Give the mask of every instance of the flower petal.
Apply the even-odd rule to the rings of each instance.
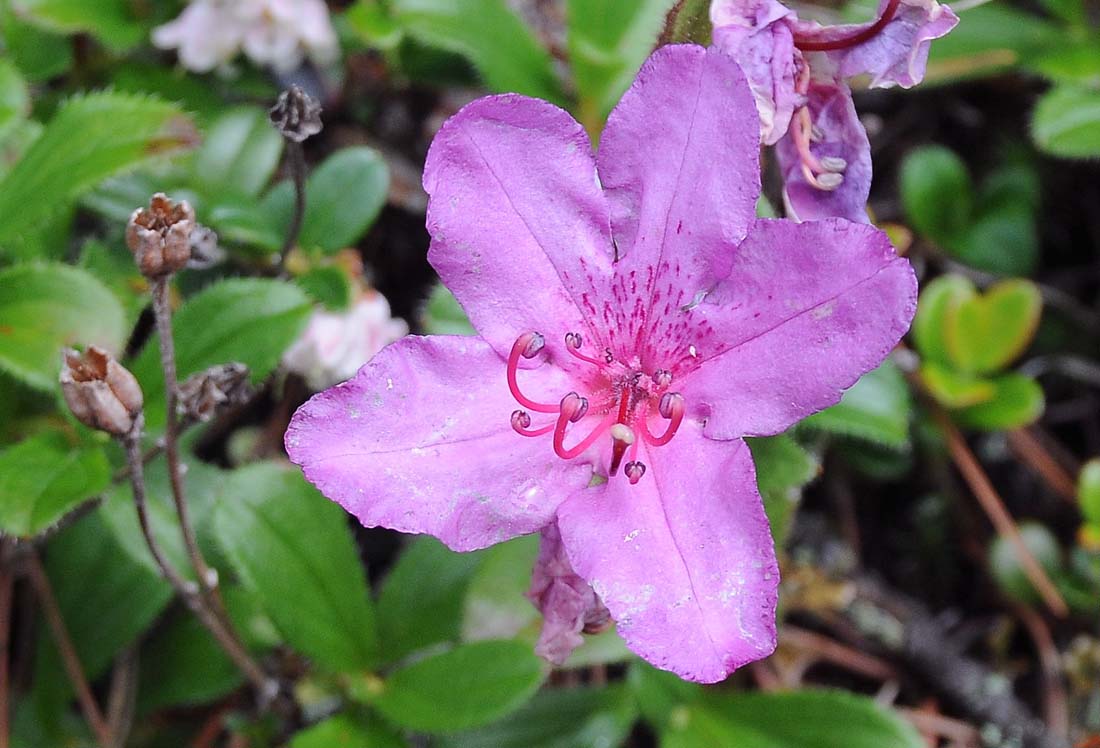
[[[793,112],[802,100],[795,87],[802,56],[794,45],[792,25],[797,16],[776,0],[714,0],[710,10],[715,46],[734,57],[744,71],[756,101],[760,122],[762,143],[772,145],[787,131]]]
[[[844,83],[828,84],[812,82],[808,94],[807,107],[816,138],[809,144],[809,151],[819,160],[828,157],[842,159],[846,165],[842,172],[843,182],[833,190],[824,190],[809,183],[803,170],[803,162],[794,136],[795,122],[776,146],[776,155],[785,183],[784,195],[790,217],[802,221],[839,217],[860,223],[869,223],[866,208],[872,177],[871,152],[867,134],[857,115],[849,88]]]
[[[472,550],[535,531],[548,524],[560,499],[589,482],[592,467],[557,459],[544,439],[522,437],[512,430],[509,417],[516,406],[505,383],[505,364],[487,343],[476,337],[412,337],[404,338],[383,350],[351,380],[312,397],[293,417],[285,438],[288,454],[314,485],[368,526],[382,526],[401,531],[434,535],[455,550]],[[565,385],[552,367],[544,366],[526,373],[525,388],[538,395],[542,386],[560,392]]]
[[[719,340],[727,341],[726,347],[709,356],[684,381],[681,389],[691,411],[707,418],[706,435],[719,439],[779,433],[799,420],[838,401],[843,391],[883,360],[909,327],[916,307],[916,280],[908,261],[897,257],[886,235],[872,226],[833,219],[800,224],[762,219],[737,252],[730,276],[696,310],[705,313]]]
[[[575,493],[559,507],[558,522],[571,564],[603,600],[628,647],[653,664],[696,682],[717,682],[736,668],[770,654],[775,646],[775,613],[779,575],[769,526],[756,485],[751,455],[743,441],[716,441],[705,438],[699,425],[686,423],[667,446],[648,450],[645,457],[650,469],[636,486],[619,476],[598,488]]]
[[[477,99],[447,121],[434,139],[425,164],[424,185],[429,195],[427,226],[432,238],[429,260],[466,311],[476,330],[504,357],[519,334],[529,331],[543,332],[549,345],[563,354],[562,341],[568,331],[587,331],[596,339],[580,308],[587,300],[595,277],[609,276],[612,250],[607,203],[599,189],[590,142],[582,127],[568,113],[543,101],[510,94]]]
[[[725,275],[731,251],[751,225],[759,192],[759,146],[757,112],[743,74],[734,60],[718,50],[689,45],[669,45],[654,51],[609,117],[598,152],[599,177],[611,206],[611,220],[617,251],[624,261],[615,268],[620,276],[637,269],[641,286],[651,297],[667,273],[690,299]]]

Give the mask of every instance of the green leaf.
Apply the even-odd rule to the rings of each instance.
[[[514,637],[524,630],[530,631],[532,639],[537,636],[539,613],[523,595],[529,586],[531,571],[538,553],[539,539],[535,534],[510,540],[479,552],[482,562],[469,585],[464,606],[463,638],[468,641],[483,639]]]
[[[1080,86],[1060,85],[1046,93],[1039,101],[1034,110],[1032,120],[1032,136],[1037,145],[1043,150],[1053,155],[1071,158],[1088,158],[1100,155],[1100,90]]]
[[[559,104],[565,103],[548,54],[530,31],[504,0],[392,0],[389,5],[393,17],[404,32],[425,43],[463,55],[473,63],[489,88],[501,92],[515,92],[552,101]],[[368,0],[359,0],[368,5],[376,4]]]
[[[700,746],[737,746],[745,748],[923,748],[925,742],[913,727],[889,709],[880,706],[868,698],[841,691],[814,690],[768,693],[711,693],[673,717],[669,729],[662,734],[661,748],[696,748]]]
[[[425,332],[432,335],[469,335],[476,334],[465,313],[452,293],[440,283],[432,291],[425,305],[421,315],[421,321]]]
[[[441,642],[458,640],[460,634],[461,616],[468,584],[482,557],[475,553],[455,553],[436,540],[426,536],[412,540],[401,554],[382,586],[377,605],[379,635],[382,646],[382,662],[388,663],[397,661],[413,651]]]
[[[0,138],[3,138],[14,125],[29,114],[31,105],[29,92],[25,81],[20,73],[13,63],[7,59],[0,58]]]
[[[1040,603],[1041,598],[1032,585],[1022,566],[1015,544],[999,534],[989,546],[988,557],[990,572],[1001,591],[1009,597],[1026,604]],[[1020,522],[1018,529],[1024,544],[1048,575],[1055,577],[1060,575],[1064,566],[1062,549],[1052,532],[1041,523],[1033,521]]]
[[[178,376],[181,382],[191,374],[219,364],[239,361],[249,367],[253,384],[262,381],[275,368],[282,354],[297,337],[305,325],[312,308],[310,300],[302,290],[291,283],[264,279],[227,279],[211,285],[187,301],[172,318],[176,348]],[[144,391],[146,403],[146,425],[149,430],[160,429],[164,423],[163,407],[155,407],[164,399],[164,384],[160,364],[159,343],[155,336],[145,346],[132,368]]]
[[[758,487],[763,499],[776,544],[781,547],[786,537],[790,518],[801,497],[801,489],[817,475],[819,468],[817,461],[790,436],[785,433],[773,437],[751,438],[746,440],[751,450],[756,468]]]
[[[1035,422],[1044,410],[1045,400],[1042,388],[1031,378],[1020,374],[1008,373],[992,379],[995,389],[994,396],[986,402],[961,409],[956,412],[955,416],[960,423],[968,427],[992,431],[1016,428],[1028,425]]]
[[[336,266],[320,266],[312,268],[303,274],[294,278],[294,282],[306,292],[315,301],[321,304],[327,309],[333,311],[345,311],[351,306],[353,289],[351,280],[345,271]]]
[[[48,392],[56,391],[61,351],[64,346],[96,344],[110,351],[120,351],[127,335],[124,311],[115,296],[100,282],[85,271],[68,266],[27,264],[0,270],[0,367],[34,388]]]
[[[909,422],[912,406],[909,390],[902,373],[894,363],[888,360],[878,368],[866,374],[850,389],[845,393],[840,403],[803,421],[806,426],[831,433],[854,437],[896,449],[904,449],[909,443]]]
[[[368,147],[344,148],[327,159],[310,175],[306,189],[306,209],[298,244],[305,250],[318,249],[328,254],[355,244],[376,219],[386,201],[389,184],[389,173],[385,162],[378,152]]]
[[[166,582],[129,558],[114,541],[97,513],[92,513],[64,530],[51,540],[46,556],[46,566],[64,621],[89,678],[96,679],[121,649],[132,642],[162,611],[171,597],[171,588]],[[64,679],[63,671],[47,638],[44,646],[51,654],[38,666],[38,672],[52,672],[57,679]]]
[[[1055,46],[1065,44],[1065,29],[1030,13],[1004,3],[988,3],[959,12],[960,22],[951,33],[931,43],[925,85],[977,77],[1011,69],[1025,63],[1035,55]]]
[[[638,660],[631,664],[627,678],[628,685],[645,720],[660,732],[666,729],[674,715],[683,714],[686,706],[695,702],[702,696],[703,689],[699,684],[682,680],[677,676],[667,671],[660,670],[642,661]]]
[[[920,295],[918,307],[912,326],[912,332],[916,346],[924,360],[941,364],[951,364],[952,360],[945,341],[946,317],[948,309],[977,294],[973,285],[964,275],[948,274],[937,278],[925,285]]]
[[[996,386],[991,380],[976,376],[958,372],[934,362],[929,362],[922,365],[920,371],[921,380],[931,395],[942,405],[949,408],[963,408],[991,401],[996,395]]]
[[[1030,344],[1037,329],[1042,307],[1042,299],[1038,288],[1029,281],[1021,279],[998,282],[980,295],[967,297],[960,296],[947,304],[943,315],[944,339],[952,362],[962,373],[987,374],[998,371],[1020,355]]]
[[[497,720],[519,708],[534,694],[543,678],[543,665],[527,643],[507,640],[479,642],[463,645],[447,652],[429,657],[397,670],[380,686],[380,691],[372,695],[370,702],[381,714],[396,725],[419,731],[433,733],[449,732],[477,727]]]
[[[48,528],[77,505],[106,488],[110,480],[110,467],[100,447],[70,447],[58,432],[48,432],[31,438],[0,452],[0,530],[17,536],[30,537]]]
[[[912,151],[902,164],[900,182],[901,197],[909,223],[919,232],[940,244],[948,244],[953,237],[961,235],[969,222],[974,202],[974,188],[965,164],[952,150],[939,146],[926,146]]]
[[[46,81],[69,70],[73,63],[72,43],[66,37],[44,31],[20,20],[4,4],[0,4],[0,30],[2,30],[5,51],[17,68],[30,80],[34,82]]]
[[[644,0],[624,3],[619,0],[568,0],[566,7],[568,18],[568,43],[570,63],[580,98],[581,121],[592,130],[598,132],[611,109],[629,85],[638,69],[655,45],[667,14],[675,0]]]
[[[214,122],[206,136],[203,145],[195,155],[192,169],[196,183],[204,186],[207,193],[214,196],[236,196],[257,197],[268,184],[279,163],[284,145],[283,137],[274,129],[265,111],[254,107],[239,107],[227,112]]]
[[[0,183],[0,245],[10,250],[12,241],[72,203],[76,198],[102,181],[156,157],[163,157],[188,147],[193,139],[192,126],[176,106],[150,97],[108,92],[79,96],[68,101],[46,127],[41,135]]]
[[[1083,517],[1087,523],[1100,526],[1100,458],[1093,458],[1083,465],[1079,474],[1077,484],[1077,498]]]
[[[299,732],[290,740],[289,748],[401,748],[407,745],[406,741],[380,724],[347,714],[339,714]]]
[[[90,2],[83,0],[12,0],[13,9],[21,16],[50,31],[68,34],[87,32],[116,51],[124,51],[143,40],[145,31],[135,17],[133,7],[127,0],[97,0]]]
[[[1039,237],[1034,213],[1027,206],[1013,205],[980,216],[970,225],[965,233],[944,247],[951,254],[971,267],[1003,275],[1027,275],[1034,271],[1037,264],[1039,252]]]
[[[540,691],[528,704],[499,722],[483,728],[440,738],[431,743],[432,748],[576,748],[584,746],[601,746],[612,748],[623,744],[633,725],[637,711],[632,696],[622,684],[608,687],[560,688]]]
[[[263,607],[290,644],[332,672],[348,672],[371,667],[378,657],[374,615],[362,565],[343,510],[313,489],[295,469],[271,463],[260,463],[234,471],[227,481],[215,515],[215,528],[220,544],[247,585],[255,591]]]
[[[1055,82],[1096,87],[1100,82],[1100,45],[1096,44],[1098,39],[1094,38],[1067,40],[1062,44],[1048,49],[1031,60],[1029,68]]]
[[[238,200],[230,203],[222,203],[211,208],[207,218],[208,222],[217,232],[221,240],[261,249],[266,254],[278,252],[284,243],[285,230],[280,224],[281,216],[274,214],[265,204],[244,200]]]

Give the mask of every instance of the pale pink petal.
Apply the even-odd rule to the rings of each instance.
[[[838,216],[859,223],[869,223],[866,205],[871,188],[872,170],[870,146],[866,132],[856,112],[850,91],[845,83],[828,84],[813,82],[810,86],[807,103],[807,109],[816,136],[809,144],[809,150],[816,159],[841,159],[845,165],[839,173],[843,180],[835,189],[825,190],[808,182],[794,133],[789,131],[777,144],[775,151],[784,180],[784,195],[790,217],[801,222]]]
[[[316,487],[368,526],[383,526],[400,531],[432,534],[457,551],[480,548],[540,529],[549,522],[559,501],[591,480],[591,467],[557,458],[544,439],[519,437],[510,427],[510,416],[516,405],[505,383],[504,363],[487,343],[473,336],[406,337],[383,350],[351,380],[317,395],[296,412],[285,437],[288,454]],[[534,397],[567,389],[554,368],[545,366],[529,373],[524,386]]]
[[[737,251],[730,276],[695,310],[706,316],[723,345],[683,381],[682,390],[690,411],[706,418],[706,435],[718,439],[779,433],[809,414],[837,403],[844,389],[854,384],[861,375],[880,364],[909,327],[916,307],[916,280],[908,261],[897,257],[885,233],[869,225],[854,224],[837,218],[801,224],[762,219]]]
[[[779,576],[771,533],[756,486],[751,454],[742,440],[716,441],[704,437],[698,423],[685,423],[669,445],[640,453],[650,468],[637,485],[615,478],[603,486],[575,493],[558,510],[558,523],[572,567],[587,580],[606,605],[628,647],[654,665],[695,681],[716,683],[736,668],[770,654],[775,646],[775,614]]]
[[[599,338],[582,309],[593,304],[593,277],[604,278],[611,273],[612,248],[607,204],[599,188],[590,142],[582,127],[566,112],[544,101],[510,94],[482,98],[468,105],[444,124],[431,145],[424,170],[424,185],[429,195],[427,226],[432,238],[429,260],[465,310],[476,330],[505,357],[520,334],[533,330],[543,334],[551,353],[564,362],[563,341],[566,332],[584,332],[591,341]]]
[[[716,47],[729,54],[742,66],[754,96],[760,119],[762,143],[772,145],[787,131],[793,112],[801,103],[803,97],[797,93],[795,87],[803,56],[794,46],[792,25],[796,15],[776,0],[717,0],[711,4],[710,15],[713,27],[713,41]]]
[[[744,236],[753,219],[759,188],[759,140],[756,108],[742,72],[734,60],[718,50],[689,45],[669,45],[656,50],[641,68],[636,80],[610,115],[598,151],[599,177],[611,206],[612,226],[620,262],[616,270],[621,277],[637,270],[644,314],[655,305],[644,301],[670,282],[686,293],[688,299],[711,286],[729,267],[731,251]]]

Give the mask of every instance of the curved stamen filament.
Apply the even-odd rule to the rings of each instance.
[[[678,393],[667,393],[661,398],[659,410],[661,415],[670,421],[664,433],[660,436],[655,436],[650,432],[644,418],[642,422],[642,430],[643,436],[649,444],[655,447],[662,446],[670,442],[682,423],[685,413],[684,398]]]
[[[555,425],[553,445],[555,453],[563,459],[571,459],[581,454],[590,447],[601,437],[604,432],[614,424],[616,416],[614,412],[609,413],[583,440],[573,447],[567,449],[564,445],[564,440],[566,433],[566,428],[572,417],[572,413],[569,409],[563,408],[559,415]]]
[[[517,379],[518,364],[521,357],[529,359],[537,355],[542,349],[544,344],[541,334],[529,332],[518,337],[514,343],[510,352],[507,367],[507,379],[509,388],[516,401],[525,408],[536,412],[549,413],[555,413],[559,412],[559,406],[537,402],[526,397],[520,390]]]
[[[843,176],[838,171],[842,171],[847,166],[843,159],[828,157],[820,161],[810,150],[813,127],[808,107],[802,106],[797,113],[798,121],[792,129],[792,135],[801,163],[801,170],[804,177],[811,186],[824,191],[836,190],[843,182]]]
[[[869,26],[848,36],[837,39],[819,41],[814,39],[815,34],[805,35],[796,35],[794,39],[795,46],[799,49],[805,51],[828,51],[844,49],[860,44],[876,36],[894,17],[900,4],[900,0],[890,0],[877,20]]]
[[[580,360],[593,364],[597,366],[601,366],[608,362],[606,360],[602,360],[592,357],[580,352],[580,348],[583,343],[583,339],[579,333],[569,332],[565,337],[566,348],[572,355]]]
[[[522,410],[517,410],[512,413],[511,421],[512,428],[519,434],[527,437],[537,437],[548,433],[554,430],[555,426],[554,422],[542,427],[535,429],[530,429],[531,420],[529,414]]]

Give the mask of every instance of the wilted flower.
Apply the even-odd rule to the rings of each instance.
[[[959,20],[948,7],[931,0],[883,0],[876,21],[867,24],[826,26],[800,20],[796,14],[775,0],[712,0],[711,11],[715,45],[733,56],[745,70],[759,111],[762,141],[774,145],[785,181],[788,209],[802,221],[838,215],[860,223],[868,221],[865,208],[871,181],[870,144],[856,113],[846,79],[863,74],[871,76],[871,87],[914,86],[923,78],[930,42],[948,33]]]
[[[135,377],[106,351],[92,344],[83,354],[73,349],[63,351],[63,361],[59,379],[65,401],[76,418],[87,426],[118,436],[128,435],[139,421],[143,405],[143,394]]]
[[[374,290],[362,295],[347,312],[315,311],[304,333],[284,354],[283,364],[286,369],[303,377],[311,388],[319,390],[351,377],[358,369],[384,347],[409,333],[407,323],[402,319],[392,317],[389,304],[383,295]]]
[[[330,64],[338,55],[338,44],[326,3],[322,0],[193,0],[177,19],[154,30],[153,43],[163,49],[177,49],[181,65],[196,72],[208,72],[231,61],[241,50],[258,65],[271,67],[280,72],[288,72],[298,68],[306,57],[321,65]]]
[[[472,550],[556,525],[568,564],[606,606],[628,646],[650,662],[694,680],[712,682],[774,650],[778,567],[745,436],[776,434],[807,415],[838,401],[843,390],[883,359],[905,331],[915,310],[916,278],[880,230],[838,219],[800,224],[753,217],[759,190],[759,121],[744,74],[730,56],[686,44],[655,51],[610,117],[595,156],[583,127],[567,113],[545,102],[513,94],[478,99],[446,122],[430,148],[423,178],[429,200],[430,261],[466,311],[479,336],[409,336],[383,350],[351,380],[315,396],[294,415],[286,436],[287,451],[314,484],[366,524],[435,535],[455,550]]]
[[[175,203],[162,193],[157,193],[151,199],[149,207],[136,209],[130,218],[126,231],[126,241],[142,274],[148,277],[157,277],[173,273],[186,267],[192,255],[191,236],[196,227],[194,212],[187,201]]]
[[[321,114],[322,109],[319,103],[298,86],[293,86],[281,92],[275,105],[269,112],[270,121],[284,137],[299,143],[320,132],[322,128]]]
[[[179,387],[177,410],[179,414],[196,421],[206,422],[212,419],[220,409],[245,402],[251,394],[248,366],[235,362],[215,366],[192,375]]]

